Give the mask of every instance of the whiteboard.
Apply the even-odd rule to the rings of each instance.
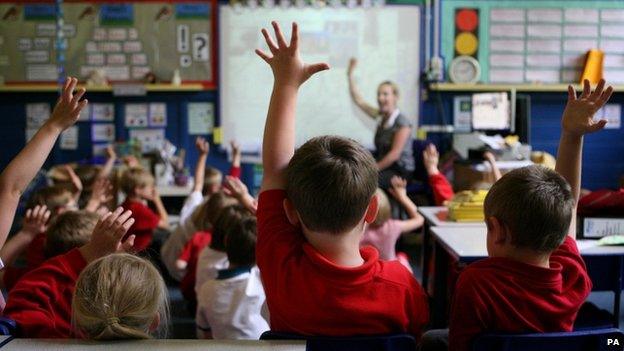
[[[273,81],[270,67],[253,52],[257,47],[269,52],[260,31],[264,27],[270,30],[270,22],[276,19],[285,32],[286,38],[290,38],[291,22],[295,21],[299,23],[301,54],[305,62],[328,62],[331,68],[314,76],[301,87],[297,106],[296,141],[298,146],[314,136],[333,134],[349,137],[371,148],[377,123],[358,109],[351,99],[348,88],[347,69],[350,57],[357,57],[359,61],[355,74],[356,81],[363,96],[370,104],[377,105],[376,94],[378,84],[386,80],[392,80],[398,84],[400,91],[399,109],[416,124],[419,98],[418,91],[420,36],[420,7],[410,6],[386,6],[382,8],[358,9],[274,8],[233,8],[227,5],[220,5],[220,42],[220,102],[222,137],[225,144],[234,139],[238,141],[245,152],[260,153],[263,132]]]

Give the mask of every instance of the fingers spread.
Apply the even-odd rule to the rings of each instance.
[[[298,48],[299,35],[298,34],[298,26],[296,22],[293,22],[292,25],[292,31],[291,35],[290,48],[293,50],[297,50]]]
[[[270,50],[274,55],[276,51],[277,53],[278,48],[273,40],[268,33],[268,31],[267,30],[263,28],[261,31]]]
[[[270,57],[265,53],[261,50],[256,48],[255,53],[259,56],[266,62],[270,64],[270,61],[271,57]]]
[[[568,99],[571,101],[576,100],[576,93],[574,87],[572,85],[568,85]]]
[[[287,45],[279,24],[276,24],[278,23],[274,21],[273,20],[272,25],[274,29],[279,48],[282,49],[287,48]]]

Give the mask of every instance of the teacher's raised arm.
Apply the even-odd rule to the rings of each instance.
[[[413,142],[412,123],[409,119],[402,115],[398,108],[399,90],[396,84],[390,81],[384,81],[378,86],[377,93],[378,108],[373,107],[364,100],[355,84],[353,73],[358,61],[353,57],[349,63],[348,73],[350,94],[355,104],[370,117],[379,121],[375,135],[374,143],[376,148],[375,154],[378,168],[380,172],[379,177],[380,187],[385,189],[389,187],[391,178],[396,175],[406,179],[411,179],[415,166],[412,147]]]

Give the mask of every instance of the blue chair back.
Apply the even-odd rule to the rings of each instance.
[[[267,331],[261,335],[260,340],[306,340],[306,351],[349,351],[353,350],[364,351],[415,351],[417,345],[414,337],[408,334],[375,335],[371,336],[337,337],[308,336],[286,333]]]
[[[11,335],[15,336],[17,332],[17,325],[16,321],[6,317],[0,317],[0,335]]]
[[[618,329],[614,328],[598,329],[568,332],[546,333],[522,334],[486,334],[476,338],[473,345],[472,351],[529,351],[533,350],[556,351],[584,351],[591,350],[596,351],[621,350],[624,343],[624,333]]]

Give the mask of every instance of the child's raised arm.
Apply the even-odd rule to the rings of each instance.
[[[197,137],[195,143],[196,149],[198,150],[199,154],[195,169],[194,181],[193,192],[202,192],[204,185],[205,179],[205,166],[207,158],[209,151],[209,143],[205,139],[201,137]]]
[[[420,227],[424,224],[424,219],[418,212],[417,207],[407,195],[406,190],[407,183],[406,180],[397,176],[393,176],[391,180],[392,187],[387,190],[389,191],[407,212],[409,219],[400,221],[401,232],[404,233],[410,232]]]
[[[290,45],[287,44],[279,26],[276,22],[272,22],[277,43],[272,39],[266,29],[261,29],[272,56],[258,49],[255,51],[263,60],[269,64],[273,72],[274,84],[266,121],[263,140],[263,159],[264,175],[261,187],[263,191],[271,189],[281,189],[285,188],[284,172],[294,153],[295,143],[295,110],[299,86],[316,73],[330,68],[326,63],[306,64],[300,58],[298,46],[298,28],[296,23],[292,23],[292,32]]]
[[[502,176],[500,169],[498,168],[494,154],[488,151],[485,151],[483,155],[486,162],[489,163],[491,169],[491,173],[494,179],[494,182],[498,181]]]
[[[26,187],[42,166],[61,132],[76,122],[82,109],[87,105],[87,99],[80,101],[86,90],[81,88],[74,96],[73,92],[77,83],[77,79],[69,77],[66,81],[61,95],[50,117],[38,131],[31,140],[24,148],[9,164],[0,175],[0,246],[4,245],[13,220],[20,196]]]
[[[569,234],[572,238],[576,236],[576,204],[579,198],[581,177],[582,158],[583,136],[586,134],[598,131],[604,128],[607,122],[606,120],[594,121],[593,116],[599,109],[603,107],[610,97],[613,91],[610,86],[604,91],[605,81],[601,80],[592,94],[589,81],[585,80],[582,94],[577,98],[575,90],[572,86],[568,86],[568,101],[562,116],[562,131],[557,156],[556,171],[567,180],[571,187],[575,203]]]
[[[107,158],[105,165],[103,167],[99,173],[97,178],[108,178],[110,175],[117,159],[117,155],[114,148],[114,146],[115,145],[109,144],[105,150]]]

